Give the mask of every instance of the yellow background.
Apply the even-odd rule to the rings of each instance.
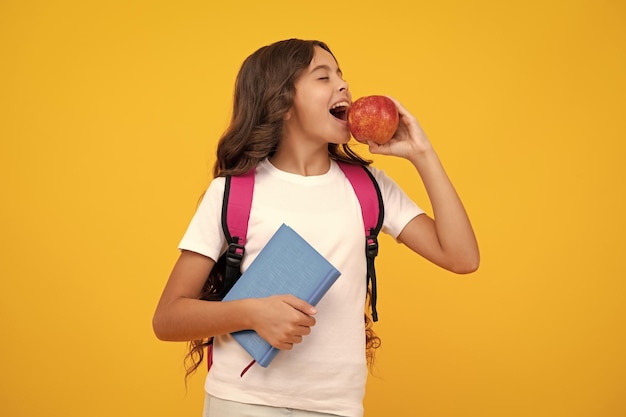
[[[395,96],[420,119],[465,202],[480,241],[483,263],[476,274],[463,278],[437,269],[386,238],[378,262],[381,320],[375,327],[384,340],[365,400],[366,416],[488,417],[493,416],[625,417],[626,413],[625,201],[626,7],[622,1],[326,1],[224,2],[202,1],[0,1],[0,165],[1,191],[0,334],[0,416],[200,416],[204,371],[194,377],[185,391],[182,367],[183,344],[158,342],[151,332],[151,314],[177,254],[177,244],[210,177],[216,140],[228,122],[234,77],[243,59],[258,47],[288,37],[324,39],[336,53],[354,95],[385,94]],[[376,164],[389,172],[424,208],[429,208],[417,177],[406,162],[377,157]]]

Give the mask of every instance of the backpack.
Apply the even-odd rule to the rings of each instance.
[[[245,250],[246,239],[254,188],[255,168],[246,173],[236,176],[226,176],[221,216],[222,227],[228,246],[226,251],[219,257],[212,270],[203,290],[203,299],[214,300],[221,300],[225,294],[229,291],[241,275],[240,266]],[[351,184],[360,205],[363,219],[366,242],[365,249],[367,264],[367,286],[371,288],[371,301],[372,319],[375,322],[379,320],[376,308],[377,294],[376,276],[374,262],[378,252],[378,242],[377,237],[382,225],[384,217],[384,207],[381,192],[377,182],[367,167],[340,161],[336,161],[339,166]],[[207,348],[207,362],[209,370],[212,364],[212,338]]]

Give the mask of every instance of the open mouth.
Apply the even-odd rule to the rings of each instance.
[[[329,111],[334,117],[343,121],[347,121],[347,115],[349,107],[349,103],[344,101],[345,102],[340,102],[333,105]]]

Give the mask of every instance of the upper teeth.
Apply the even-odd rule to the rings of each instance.
[[[345,101],[344,101],[337,103],[332,106],[331,109],[334,109],[340,107],[348,107],[349,105],[349,103]]]

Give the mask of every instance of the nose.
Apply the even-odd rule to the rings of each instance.
[[[348,84],[345,80],[341,80],[340,84],[339,85],[339,90],[340,92],[344,92],[348,90]]]

